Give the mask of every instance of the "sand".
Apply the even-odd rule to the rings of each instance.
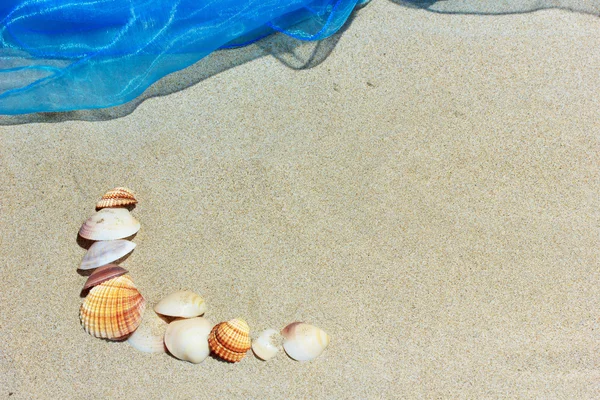
[[[0,135],[0,331],[0,398],[22,399],[344,398],[599,398],[600,392],[599,299],[600,155],[598,106],[600,89],[600,22],[597,17],[555,10],[508,16],[441,15],[379,0],[360,10],[345,31],[323,44],[301,46],[277,37],[247,48],[218,54],[182,73],[167,78],[136,103],[108,110],[1,118]],[[331,345],[320,358],[308,363],[295,362],[283,355],[264,363],[250,355],[234,366],[211,358],[196,366],[167,356],[142,354],[127,344],[98,340],[85,333],[78,320],[79,294],[85,278],[75,271],[85,252],[77,243],[77,231],[103,192],[118,184],[133,188],[141,202],[132,212],[142,223],[134,253],[123,263],[151,305],[174,290],[189,289],[202,294],[208,305],[206,317],[215,322],[243,316],[255,332],[300,320],[315,324],[331,334]]]

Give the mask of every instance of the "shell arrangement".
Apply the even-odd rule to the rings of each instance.
[[[241,361],[251,348],[257,358],[265,361],[275,357],[282,347],[290,358],[299,361],[309,361],[319,356],[329,344],[330,336],[319,328],[303,322],[293,322],[281,330],[267,329],[252,340],[248,323],[239,317],[213,325],[210,321],[203,317],[207,309],[206,301],[199,295],[189,290],[177,291],[167,296],[154,306],[154,312],[146,311],[146,301],[135,285],[127,270],[118,265],[119,261],[133,251],[136,245],[128,239],[140,230],[140,222],[129,212],[137,202],[135,194],[125,187],[116,187],[103,195],[96,205],[96,213],[83,223],[79,233],[82,238],[93,241],[80,265],[78,270],[93,270],[84,285],[82,294],[87,294],[80,308],[80,320],[85,331],[94,337],[117,341],[126,340],[133,347],[142,352],[155,353],[168,352],[176,358],[193,363],[201,363],[211,354],[226,362],[235,363]]]

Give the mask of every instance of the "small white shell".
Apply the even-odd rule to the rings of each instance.
[[[86,239],[98,241],[105,240],[111,240],[120,239],[134,235],[140,228],[140,224],[130,213],[127,208],[105,208],[98,211],[85,221],[79,231],[79,235]]]
[[[299,361],[306,361],[311,360],[319,356],[327,346],[330,340],[329,335],[319,328],[312,325],[301,322],[295,322],[285,327],[281,332],[284,338],[283,347],[287,354],[293,359]]]
[[[259,358],[266,361],[274,357],[278,353],[279,349],[278,345],[281,337],[277,331],[273,329],[267,329],[261,333],[259,337],[254,340],[252,344],[252,349],[255,355]]]
[[[81,270],[87,270],[96,268],[113,262],[121,258],[131,252],[136,246],[136,244],[127,240],[113,240],[111,241],[101,241],[93,243],[88,250],[83,259],[79,268]]]
[[[205,313],[206,309],[206,304],[203,298],[195,293],[185,290],[187,291],[179,291],[171,294],[164,298],[158,303],[155,305],[154,310],[159,314],[172,317],[190,318],[199,316]]]
[[[158,316],[155,312],[148,310],[143,317],[140,325],[134,333],[127,340],[130,345],[141,352],[152,353],[165,353],[166,349],[164,343],[164,337],[168,324]]]
[[[170,323],[167,328],[164,338],[164,342],[167,348],[172,355],[179,359],[195,363],[200,363],[207,358],[210,352],[208,341],[208,337],[212,329],[212,325],[207,319],[200,317],[196,318],[177,320]]]

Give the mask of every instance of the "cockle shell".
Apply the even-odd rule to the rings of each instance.
[[[199,363],[205,360],[210,353],[208,341],[208,337],[211,332],[212,325],[207,319],[200,317],[196,318],[177,320],[170,323],[167,328],[164,338],[164,342],[167,348],[172,355],[179,359],[195,363]]]
[[[206,309],[206,303],[202,297],[193,292],[185,290],[186,291],[180,291],[170,294],[155,305],[154,310],[159,314],[172,317],[177,317],[190,318],[199,316],[205,313]]]
[[[134,194],[131,190],[124,187],[117,187],[110,190],[103,195],[100,201],[96,205],[96,209],[99,209],[113,207],[125,207],[136,204],[137,202]]]
[[[255,355],[259,358],[266,361],[274,357],[278,353],[279,349],[279,344],[281,336],[276,330],[272,329],[267,329],[260,334],[252,343],[252,349]]]
[[[125,238],[137,233],[140,228],[140,224],[130,213],[126,208],[104,208],[94,214],[84,223],[79,231],[79,235],[86,239],[98,241],[99,240],[112,240]]]
[[[141,321],[141,317],[145,308],[145,300],[133,283],[129,275],[122,275],[103,282],[91,289],[80,308],[80,319],[85,331],[96,337],[114,340],[124,339],[137,329]]]
[[[319,328],[312,325],[301,322],[294,322],[285,327],[281,332],[284,338],[283,347],[287,354],[293,359],[299,361],[306,361],[311,360],[319,356],[327,346],[329,344],[330,338],[328,334]]]
[[[112,240],[110,241],[101,241],[93,243],[89,248],[83,259],[79,268],[81,270],[87,270],[96,268],[113,262],[123,257],[132,251],[136,246],[136,244],[127,240]]]
[[[83,288],[84,291],[88,289],[98,285],[113,278],[115,278],[126,274],[128,271],[121,267],[115,264],[109,264],[104,266],[97,268],[88,278]]]
[[[141,352],[152,353],[162,353],[166,352],[164,341],[165,334],[168,324],[152,310],[146,310],[142,318],[141,324],[139,326],[129,337],[127,341],[130,345]]]
[[[247,351],[251,348],[250,329],[247,323],[243,320],[239,318],[217,324],[212,330],[208,338],[208,342],[211,350],[223,360],[231,362],[238,362],[245,356]]]

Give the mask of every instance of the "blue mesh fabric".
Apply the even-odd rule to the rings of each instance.
[[[107,107],[124,103],[137,97],[151,84],[165,75],[190,65],[217,49],[247,44],[275,31],[280,31],[302,40],[318,40],[329,36],[340,29],[360,0],[84,0],[0,0],[0,114],[15,114],[46,111],[60,111]]]
[[[137,97],[151,84],[167,74],[185,68],[217,49],[246,45],[277,30],[300,40],[320,40],[338,31],[355,7],[370,0],[0,0],[0,114],[18,114],[42,111],[61,111],[107,107],[122,104]],[[485,15],[529,12],[546,8],[556,8],[600,15],[600,0],[390,0],[398,5],[421,8],[440,13],[463,13]]]

